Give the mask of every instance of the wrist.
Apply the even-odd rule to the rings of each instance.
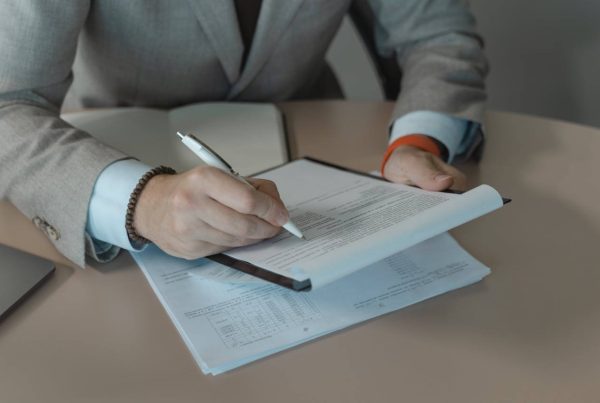
[[[380,170],[383,177],[386,164],[389,159],[395,151],[401,147],[410,147],[425,151],[442,158],[442,150],[438,142],[434,139],[426,135],[420,134],[413,134],[398,138],[389,145],[385,153],[381,163]]]
[[[126,221],[126,229],[131,242],[141,244],[148,243],[154,233],[154,224],[159,218],[157,213],[164,210],[159,207],[165,198],[160,195],[169,194],[168,190],[164,190],[164,186],[171,175],[175,174],[174,170],[168,167],[160,166],[149,171],[140,179],[136,187],[131,194],[128,206]]]

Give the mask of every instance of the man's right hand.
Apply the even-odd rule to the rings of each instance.
[[[174,256],[193,259],[217,253],[233,247],[248,245],[276,235],[288,220],[288,213],[273,182],[259,179],[248,179],[255,186],[255,190],[224,172],[212,167],[198,167],[189,171],[175,175],[159,175],[152,178],[141,193],[134,214],[134,227],[139,234],[153,242],[164,251]]]

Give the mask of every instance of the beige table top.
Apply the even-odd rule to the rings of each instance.
[[[515,202],[501,210],[452,232],[465,248],[492,268],[493,274],[481,282],[320,339],[216,377],[203,376],[140,271],[126,254],[110,264],[80,271],[61,264],[52,279],[0,325],[0,402],[105,402],[109,401],[184,402],[436,402],[600,402],[600,181],[600,130],[544,119],[505,113],[487,114],[488,146],[482,163],[465,167],[473,181],[490,183]],[[391,104],[327,102],[284,104],[295,153],[307,154],[366,170],[374,168],[385,145],[384,135]],[[47,240],[14,207],[0,203],[0,242],[35,251],[65,264]]]

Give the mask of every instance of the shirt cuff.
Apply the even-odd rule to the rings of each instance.
[[[467,148],[466,139],[473,131],[471,122],[466,120],[431,111],[415,111],[407,114],[397,119],[394,123],[391,131],[390,144],[401,137],[414,134],[424,134],[433,138],[445,145],[448,152],[448,162],[452,162],[455,156],[463,149]]]
[[[107,252],[107,243],[132,251],[141,250],[135,248],[131,243],[125,227],[125,219],[130,196],[139,180],[152,167],[133,159],[127,159],[114,162],[105,168],[97,179],[89,202],[86,231],[94,242],[94,246],[97,251]]]

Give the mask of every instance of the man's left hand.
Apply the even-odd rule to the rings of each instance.
[[[415,185],[423,189],[435,191],[440,191],[448,189],[462,190],[466,190],[466,176],[456,168],[446,163],[436,156],[431,153],[409,145],[403,145],[394,150],[387,161],[384,168],[384,177],[393,182],[411,185]]]

